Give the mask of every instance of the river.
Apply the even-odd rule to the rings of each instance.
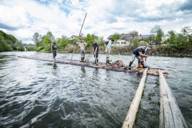
[[[97,69],[61,64],[54,65],[49,62],[19,58],[18,55],[32,56],[38,56],[51,59],[52,55],[47,53],[23,52],[11,52],[9,53],[0,53],[0,128],[26,128],[30,127],[37,128],[120,128],[125,117],[132,99],[138,86],[141,76],[135,73],[129,73],[109,71],[102,69]],[[192,58],[158,57],[152,56],[148,58],[148,65],[151,67],[157,67],[165,69],[169,72],[167,79],[168,84],[169,84],[189,127],[192,128],[192,63]],[[159,86],[158,77],[152,76],[148,76],[147,79],[136,122],[136,128],[159,128]],[[81,56],[77,54],[60,54],[56,57],[59,59],[77,59]],[[112,60],[122,59],[126,64],[131,60],[131,56],[121,55],[111,55]],[[100,55],[99,60],[104,62],[105,58],[105,55]],[[91,62],[93,58],[90,54],[86,56]]]

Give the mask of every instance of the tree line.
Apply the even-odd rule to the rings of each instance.
[[[79,36],[73,35],[69,37],[65,36],[62,36],[56,39],[52,33],[53,32],[48,32],[44,35],[42,35],[37,32],[33,34],[33,40],[35,44],[36,48],[36,51],[49,52],[51,52],[51,46],[53,42],[57,42],[56,43],[58,47],[58,50],[61,52],[76,52],[78,49],[77,42],[81,41],[85,41],[87,43],[86,48],[89,49],[91,48],[93,43],[96,42],[102,47],[104,46],[103,39],[103,37],[100,37],[93,34],[88,34],[84,36]]]
[[[143,38],[141,38],[142,36],[136,31],[132,31],[127,34],[132,38],[129,40],[130,44],[129,47],[123,47],[118,48],[116,47],[112,48],[112,52],[115,53],[121,53],[125,54],[127,53],[131,53],[132,49],[133,49],[141,45],[146,45],[151,46],[153,50],[152,50],[154,55],[174,55],[178,54],[179,56],[183,54],[183,55],[192,54],[192,30],[188,27],[182,28],[181,32],[169,31],[166,33],[159,27],[161,26],[155,26],[155,27],[151,29],[151,35],[147,37]],[[59,51],[62,52],[78,52],[79,49],[76,43],[80,41],[81,40],[85,41],[87,44],[87,51],[90,52],[93,43],[96,42],[100,45],[101,49],[101,51],[104,51],[105,47],[105,42],[102,37],[92,34],[83,35],[79,36],[74,35],[69,37],[65,36],[61,36],[61,37],[55,39],[54,34],[53,36],[52,32],[48,32],[44,35],[40,35],[40,34],[36,32],[33,36],[33,40],[35,43],[35,50],[38,51],[47,52],[51,52],[51,43],[56,42]],[[113,40],[114,42],[122,38],[125,34],[114,33],[107,38]]]

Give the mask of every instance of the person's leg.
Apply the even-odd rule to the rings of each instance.
[[[110,48],[107,48],[107,53],[106,60],[106,64],[110,64]]]
[[[81,57],[81,62],[84,62],[85,57],[85,53],[84,50],[82,50],[80,51]]]
[[[54,62],[57,60],[55,59],[57,54],[56,51],[53,51],[53,58]]]
[[[107,50],[109,50],[107,46],[106,48],[106,64],[110,63],[109,62],[109,51]]]
[[[131,66],[135,60],[136,57],[133,53],[132,59],[129,64],[129,71],[131,68]]]
[[[140,56],[138,56],[138,68],[143,68],[144,66],[144,58]]]
[[[95,64],[99,63],[98,62],[98,53],[96,53],[95,58]]]
[[[85,59],[85,52],[86,51],[82,50],[82,60],[84,63]]]
[[[142,57],[141,58],[141,67],[144,68],[144,62],[145,60],[144,59],[146,58]]]

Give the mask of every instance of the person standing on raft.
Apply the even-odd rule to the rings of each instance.
[[[99,46],[96,41],[92,46],[93,46],[93,53],[95,60],[95,64],[99,63],[98,62],[98,58],[99,50]]]
[[[138,61],[138,68],[146,68],[145,64],[144,66],[144,61],[146,61],[146,59],[148,56],[147,57],[147,52],[149,48],[150,47],[144,46],[140,46],[138,47],[133,50],[133,54],[134,56],[132,60],[133,61],[130,61],[129,65],[129,69],[131,69],[131,66],[135,60],[136,57]]]
[[[106,50],[105,48],[106,56],[106,64],[110,64],[110,56],[112,44],[113,40],[108,40],[110,41],[106,42]]]
[[[76,43],[78,44],[80,48],[80,52],[81,56],[80,62],[85,62],[85,51],[86,43],[82,40],[79,42]]]
[[[57,47],[56,42],[53,42],[52,46],[52,50],[54,62],[56,61],[57,51]]]

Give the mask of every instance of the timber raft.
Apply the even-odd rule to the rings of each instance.
[[[145,69],[141,68],[136,68],[134,67],[130,70],[124,67],[120,67],[119,69],[119,67],[115,68],[109,65],[107,65],[104,63],[98,63],[97,65],[92,62],[81,62],[78,60],[72,60],[68,59],[60,60],[62,59],[58,59],[54,61],[56,62],[54,63],[67,64],[78,66],[80,66],[93,68],[104,69],[114,71],[121,72],[136,73],[136,72],[139,73],[143,73]],[[168,74],[168,72],[163,69],[157,68],[149,68],[147,72],[147,76],[148,75],[158,76],[159,75],[158,70],[161,70],[163,74]],[[18,56],[16,57],[27,59],[37,60],[41,61],[54,62],[53,59],[43,58],[38,57],[26,56]]]

